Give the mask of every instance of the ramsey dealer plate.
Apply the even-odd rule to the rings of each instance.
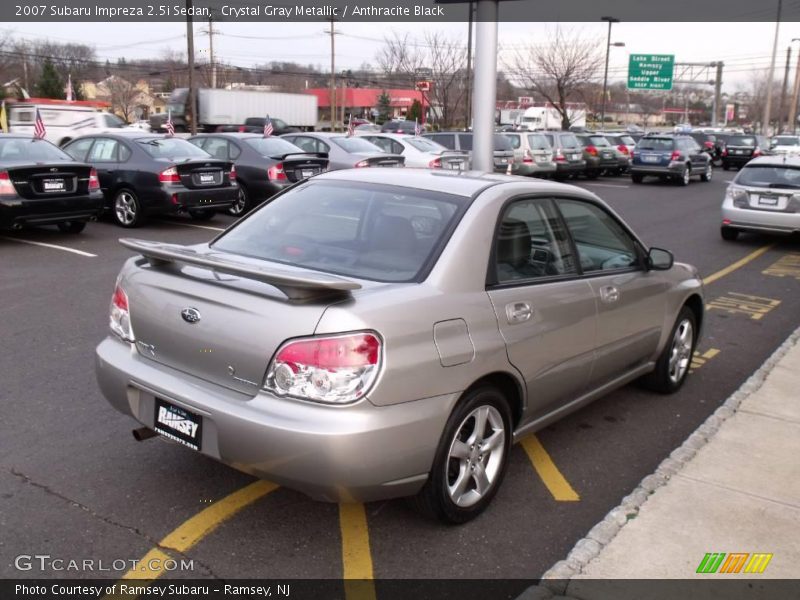
[[[202,435],[202,417],[192,412],[160,399],[156,397],[155,402],[154,430],[162,435],[196,450],[200,450]]]

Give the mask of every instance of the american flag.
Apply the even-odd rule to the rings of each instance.
[[[267,115],[265,119],[263,134],[264,137],[270,137],[273,133],[274,129],[269,115]]]
[[[168,111],[168,116],[164,126],[167,134],[167,136],[171,137],[174,136],[175,130],[174,126],[171,119],[171,111]]]
[[[46,134],[46,129],[41,117],[38,107],[35,114],[34,137],[38,139],[43,139]]]
[[[350,137],[354,135],[355,127],[355,126],[354,122],[352,118],[352,114],[349,115],[349,120],[347,132],[347,136]]]
[[[415,131],[415,136],[420,136],[421,132],[421,127],[418,121],[419,120],[415,118],[415,126],[414,133]]]

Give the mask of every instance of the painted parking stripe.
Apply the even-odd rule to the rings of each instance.
[[[522,439],[521,444],[537,473],[556,501],[565,501],[563,502],[579,501],[580,497],[561,473],[535,434]]]
[[[775,243],[771,243],[760,248],[749,254],[741,259],[722,269],[703,279],[703,284],[708,285],[716,281],[742,267],[763,255],[775,246]]]
[[[233,516],[244,508],[277,489],[278,485],[267,481],[259,480],[236,491],[209,506],[177,527],[165,537],[139,561],[137,565],[122,576],[122,580],[140,579],[145,580],[155,580],[165,573],[164,569],[156,567],[163,565],[163,561],[175,557],[170,555],[170,551],[180,554],[185,553],[225,521]]]
[[[0,236],[1,239],[48,248],[68,252],[87,257],[95,257],[98,255],[87,252],[64,246],[29,240],[14,237],[4,236]]]
[[[631,187],[630,185],[610,184],[600,183],[596,183],[584,182],[583,185],[612,188],[619,188],[626,189]]]
[[[339,514],[341,537],[344,587],[346,600],[375,600],[376,596],[373,578],[373,569],[367,520],[364,505],[359,503],[340,503],[339,508]]]

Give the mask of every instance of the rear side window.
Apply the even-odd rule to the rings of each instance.
[[[433,141],[447,148],[452,150],[456,149],[455,140],[455,134],[437,134],[430,137]],[[462,145],[461,149],[465,149]]]
[[[472,135],[466,134],[460,134],[459,136],[460,150],[467,150],[471,151],[473,148],[473,139]]]
[[[390,186],[349,182],[312,181],[278,196],[213,243],[215,249],[284,264],[375,281],[407,282],[417,280],[439,253],[469,202],[469,198],[442,193]]]

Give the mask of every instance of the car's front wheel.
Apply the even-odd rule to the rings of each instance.
[[[413,500],[413,504],[422,513],[447,523],[458,524],[464,523],[478,516],[489,504],[499,488],[505,473],[512,438],[511,423],[511,414],[507,399],[496,388],[485,386],[469,392],[464,396],[450,416],[439,444],[430,475],[425,485]]]
[[[696,342],[696,319],[693,311],[688,306],[682,306],[667,342],[657,361],[655,369],[642,379],[642,383],[651,390],[666,394],[676,392],[683,384],[688,373]]]

